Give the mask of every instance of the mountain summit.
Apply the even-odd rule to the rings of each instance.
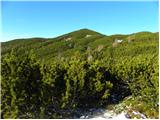
[[[104,35],[95,31],[88,29],[84,28],[84,29],[77,30],[63,35],[57,37],[56,39],[62,40],[66,39],[70,40],[68,39],[79,39],[87,37],[86,38],[93,36],[98,36],[96,35],[100,36],[104,36]]]

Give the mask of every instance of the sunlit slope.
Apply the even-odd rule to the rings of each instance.
[[[57,59],[57,57],[69,57],[73,55],[77,52],[81,54],[85,54],[89,52],[95,52],[100,53],[102,57],[111,57],[111,56],[116,58],[122,56],[133,56],[141,54],[152,54],[157,52],[158,46],[158,33],[144,32],[135,33],[128,35],[123,35],[119,34],[115,35],[107,36],[91,30],[87,29],[81,29],[79,30],[65,34],[55,38],[36,38],[22,39],[18,39],[7,42],[2,43],[2,56],[7,53],[11,52],[12,49],[14,49],[20,54],[18,55],[24,54],[29,51],[32,50],[37,54],[40,59],[44,61],[48,61],[52,59]]]

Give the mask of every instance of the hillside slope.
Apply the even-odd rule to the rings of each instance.
[[[158,50],[159,46],[158,39],[159,38],[158,33],[144,32],[135,33],[127,35],[120,35],[120,34],[108,36],[86,29],[82,29],[54,38],[46,39],[42,38],[18,39],[2,43],[1,80],[2,85],[1,96],[2,100],[1,105],[1,112],[2,118],[41,118],[45,119],[70,118],[93,118],[100,115],[92,115],[92,113],[100,114],[107,118],[119,116],[125,118],[127,115],[127,118],[159,118],[159,75]],[[108,113],[109,110],[112,114]]]
[[[69,57],[73,55],[75,54],[73,53],[79,52],[80,54],[84,54],[90,51],[98,51],[102,53],[103,51],[103,57],[106,57],[110,55],[111,51],[115,56],[119,56],[117,52],[117,51],[121,51],[123,56],[126,55],[131,55],[133,56],[138,55],[142,53],[151,54],[156,52],[157,51],[158,43],[158,33],[145,32],[141,32],[128,35],[115,35],[107,36],[91,30],[87,29],[82,29],[54,38],[47,38],[49,39],[41,38],[20,39],[18,39],[7,42],[2,43],[2,56],[7,53],[11,52],[12,49],[15,49],[20,55],[25,53],[28,51],[33,50],[38,56],[41,60],[46,61],[51,60],[58,57]],[[116,43],[115,41],[119,39],[124,41],[121,42],[123,43]]]

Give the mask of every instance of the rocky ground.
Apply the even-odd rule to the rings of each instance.
[[[115,111],[111,110],[99,109],[91,108],[93,109],[89,109],[89,111],[84,113],[82,111],[79,116],[80,117],[75,116],[74,118],[87,119],[130,119],[131,117],[131,115],[126,112],[128,111],[124,111],[126,110],[119,112],[121,113],[115,113]],[[133,118],[137,118],[137,116],[139,116],[138,118],[142,119],[146,119],[146,116],[137,111],[132,111],[132,118],[134,114],[135,117]]]
[[[77,110],[75,116],[72,118],[76,119],[74,118],[79,119],[128,119],[135,118],[146,119],[147,117],[143,114],[138,111],[133,110],[129,107],[131,106],[125,106],[125,102],[124,104],[123,102],[112,106],[112,108],[111,109],[105,108],[93,108],[86,110]]]
[[[110,110],[98,109],[95,110],[90,112],[85,115],[80,116],[80,119],[114,119],[112,118],[119,119],[127,119],[126,113],[123,112],[119,114],[115,114],[114,111]]]

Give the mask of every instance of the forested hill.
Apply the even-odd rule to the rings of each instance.
[[[121,34],[107,36],[91,30],[87,29],[82,29],[54,38],[36,38],[22,39],[10,40],[12,41],[2,43],[2,56],[7,53],[11,51],[13,49],[17,51],[19,55],[26,53],[31,50],[32,50],[37,54],[40,59],[46,62],[58,57],[69,57],[73,55],[78,53],[83,55],[88,53],[89,51],[91,55],[92,54],[95,54],[99,52],[102,54],[103,53],[102,57],[106,57],[109,56],[111,51],[115,54],[119,51],[123,52],[122,53],[115,56],[119,57],[119,56],[123,55],[124,56],[133,56],[141,54],[151,54],[156,52],[158,48],[158,33],[144,32],[135,33],[127,35],[119,35]],[[119,39],[122,42],[118,42]]]
[[[128,118],[159,118],[159,84],[158,80],[159,76],[158,50],[159,46],[159,38],[158,33],[144,32],[140,32],[127,35],[122,35],[120,34],[107,36],[91,30],[86,29],[82,29],[54,38],[46,38],[48,39],[41,38],[19,39],[2,43],[1,72],[1,81],[2,85],[1,90],[1,118],[22,118],[20,119],[34,118],[52,119],[57,118],[81,118],[82,114],[90,113],[86,118],[92,118],[91,113],[90,110],[105,109],[111,109],[114,113],[118,114],[123,111]]]

